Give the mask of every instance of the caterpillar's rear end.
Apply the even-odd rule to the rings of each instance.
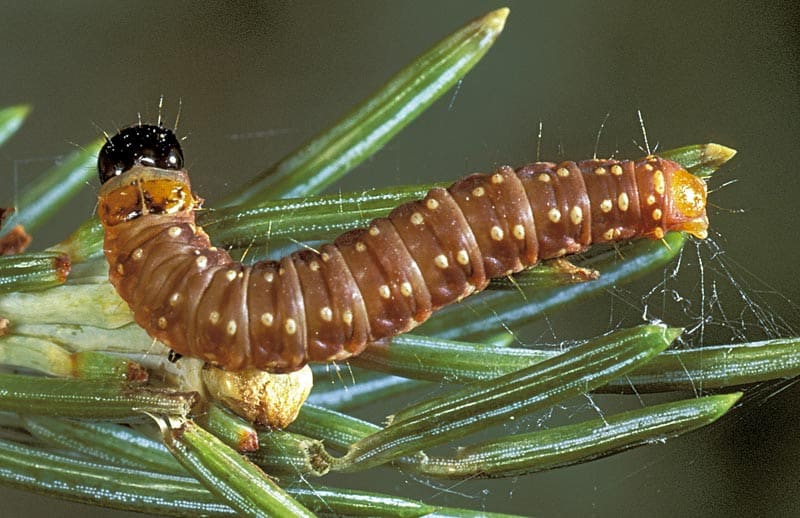
[[[195,225],[194,214],[200,199],[193,197],[177,140],[169,130],[154,126],[139,126],[124,130],[109,141],[100,153],[101,187],[99,209],[106,231],[105,251],[110,265],[110,280],[133,310],[136,319],[150,334],[181,354],[197,357],[232,370],[254,367],[275,372],[295,371],[309,361],[332,361],[357,354],[369,343],[410,330],[428,318],[432,312],[486,287],[489,279],[517,272],[538,262],[583,251],[593,244],[642,237],[660,239],[670,230],[686,231],[702,239],[706,236],[706,185],[673,162],[652,156],[636,161],[599,160],[530,164],[516,170],[505,166],[490,174],[473,174],[444,189],[433,189],[421,200],[403,204],[365,228],[351,231],[315,251],[305,250],[277,260],[244,265],[233,261],[226,251],[213,247],[204,231]]]

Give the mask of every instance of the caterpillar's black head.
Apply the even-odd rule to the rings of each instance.
[[[152,125],[139,125],[125,128],[105,143],[98,156],[98,170],[101,183],[105,183],[111,178],[120,175],[137,164],[150,167],[165,169],[180,170],[183,166],[183,157],[181,148],[175,134],[169,129]]]

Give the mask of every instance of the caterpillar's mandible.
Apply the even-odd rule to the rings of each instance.
[[[170,130],[157,126],[140,125],[123,130],[106,143],[97,159],[101,182],[98,210],[105,229],[105,254],[110,265],[110,280],[148,333],[181,354],[200,358],[231,370],[254,367],[275,372],[294,371],[310,361],[340,360],[359,353],[368,343],[408,331],[427,319],[437,309],[483,289],[491,278],[515,273],[542,260],[583,251],[592,244],[642,237],[661,239],[668,230],[684,231],[702,239],[707,236],[706,184],[673,162],[652,155],[639,160],[594,160],[528,164],[516,170],[505,166],[490,174],[473,174],[446,188],[434,188],[422,200],[401,204],[386,217],[373,220],[368,228],[350,231],[316,251],[302,250],[280,260],[244,265],[234,261],[226,251],[212,246],[206,233],[196,225],[194,212],[202,201],[193,195],[178,141]]]

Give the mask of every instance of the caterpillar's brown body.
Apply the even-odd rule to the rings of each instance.
[[[304,250],[278,260],[242,266],[225,251],[212,246],[206,233],[194,223],[196,205],[185,170],[156,168],[140,162],[106,181],[100,193],[99,212],[105,226],[105,252],[110,265],[110,280],[134,311],[136,321],[156,338],[181,354],[201,358],[229,369],[258,368],[277,372],[294,371],[310,361],[340,360],[359,353],[368,343],[408,331],[425,320],[437,309],[484,288],[492,277],[504,276],[548,259],[583,251],[593,244],[642,237],[659,239],[669,230],[684,230],[702,238],[706,235],[705,184],[672,161],[650,156],[640,160],[589,160],[580,162],[536,163],[518,168],[502,167],[492,174],[473,174],[444,189],[432,189],[424,199],[400,205],[387,217],[374,220],[367,228],[350,231],[316,251]]]

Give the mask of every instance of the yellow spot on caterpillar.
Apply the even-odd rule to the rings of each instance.
[[[322,258],[323,262],[327,262],[330,260],[330,256],[327,252],[323,252],[321,255],[321,260]]]
[[[663,173],[661,170],[656,170],[653,174],[653,183],[655,192],[662,196],[665,192],[665,181]]]
[[[285,273],[285,268],[281,267],[279,267],[278,272],[279,276],[283,276]]]
[[[469,256],[466,250],[462,249],[458,251],[456,255],[456,259],[459,264],[464,265],[464,266],[469,264]]]
[[[199,255],[195,260],[197,266],[201,269],[203,269],[207,267],[208,261],[207,257],[202,255]]]
[[[561,217],[561,213],[557,208],[553,208],[548,211],[548,219],[553,223],[557,223],[560,221]]]
[[[655,227],[655,228],[653,232],[655,238],[658,239],[663,239],[664,235],[664,230],[660,227]]]
[[[284,325],[286,333],[290,335],[294,335],[296,333],[297,329],[297,324],[295,320],[291,318],[287,318]]]
[[[263,276],[264,280],[269,283],[272,283],[274,279],[274,272],[270,271],[268,271],[263,274]]]
[[[217,311],[211,311],[209,314],[209,321],[213,324],[217,324],[220,320],[220,313]]]
[[[266,312],[261,315],[260,320],[263,325],[267,327],[271,327],[273,323],[274,319],[274,317],[272,313]]]
[[[628,193],[622,192],[618,197],[618,201],[617,199],[619,209],[624,212],[628,210],[629,206],[629,198],[627,194]]]
[[[141,260],[144,255],[143,249],[141,248],[137,248],[132,254],[132,258],[135,260]]]
[[[491,176],[491,182],[494,184],[499,184],[503,183],[504,179],[503,177],[500,173],[496,173]]]
[[[519,240],[523,240],[525,237],[525,229],[523,225],[519,224],[518,224],[513,227],[513,231],[512,232],[515,238]]]
[[[411,215],[410,220],[413,225],[420,225],[424,222],[424,218],[421,213],[417,212],[415,212]]]
[[[612,240],[614,237],[614,235],[615,233],[613,228],[611,228],[606,231],[603,234],[604,239],[608,240]]]
[[[426,207],[431,210],[436,210],[439,206],[439,201],[433,198],[430,198],[426,200]]]
[[[226,279],[231,282],[235,280],[237,276],[237,272],[234,270],[227,270],[225,274]]]
[[[180,293],[176,292],[170,296],[169,301],[170,305],[174,307],[175,306],[177,305],[180,300],[181,296]]]
[[[473,189],[472,194],[476,197],[480,197],[484,195],[486,193],[485,192],[484,188],[479,186]]]
[[[159,328],[162,329],[162,330],[167,328],[167,320],[166,318],[162,316],[163,317],[159,317],[157,323]]]
[[[342,315],[342,321],[347,325],[348,325],[352,324],[353,318],[353,314],[351,310],[345,310]]]
[[[124,275],[124,267],[122,263],[118,263],[116,267],[117,272],[121,275]]]
[[[595,174],[599,176],[605,175],[607,172],[607,170],[603,167],[597,167],[594,171]]]
[[[600,203],[600,208],[603,213],[607,213],[611,211],[613,207],[613,202],[609,199],[605,199]]]
[[[309,264],[309,266],[310,270],[316,272],[319,270],[320,266],[320,264],[316,261],[311,261]]]
[[[171,226],[168,230],[168,235],[173,238],[177,238],[182,233],[182,229],[180,227],[176,226]]]
[[[502,229],[498,226],[493,226],[490,231],[490,235],[493,240],[497,241],[501,241],[504,237],[504,233]]]
[[[556,174],[560,177],[567,177],[570,175],[570,171],[566,168],[562,167],[557,169]]]
[[[413,291],[412,286],[408,281],[402,283],[400,287],[400,291],[403,296],[408,296],[412,295]]]
[[[374,236],[376,236],[380,234],[380,230],[379,228],[375,226],[371,226],[370,228],[369,226],[369,235]]]
[[[657,208],[653,210],[652,215],[653,220],[658,221],[662,218],[662,213],[661,209]]]
[[[581,207],[576,205],[571,209],[570,214],[570,220],[574,225],[578,225],[582,222],[583,216]]]
[[[380,297],[384,299],[388,299],[391,297],[391,293],[390,289],[388,285],[381,285],[379,288],[379,293]]]
[[[226,331],[228,335],[233,336],[236,334],[237,329],[237,325],[235,320],[229,320],[226,327]]]
[[[646,198],[646,201],[648,205],[652,205],[655,204],[656,200],[655,196],[651,194]]]
[[[362,242],[357,242],[355,246],[356,251],[361,252],[365,252],[367,248],[366,249],[366,245]]]
[[[614,165],[610,168],[612,175],[619,176],[623,175],[623,170],[621,166],[617,164]]]
[[[442,269],[444,269],[448,267],[449,266],[449,262],[446,256],[442,254],[440,254],[435,257],[434,261],[436,266]]]
[[[654,170],[654,168],[650,163],[646,163],[644,167],[647,172],[650,172]]]
[[[331,322],[333,315],[332,309],[327,306],[325,306],[320,309],[320,316],[323,320],[327,322]]]
[[[541,173],[538,177],[538,180],[544,183],[549,183],[551,180],[551,176],[545,173]]]

